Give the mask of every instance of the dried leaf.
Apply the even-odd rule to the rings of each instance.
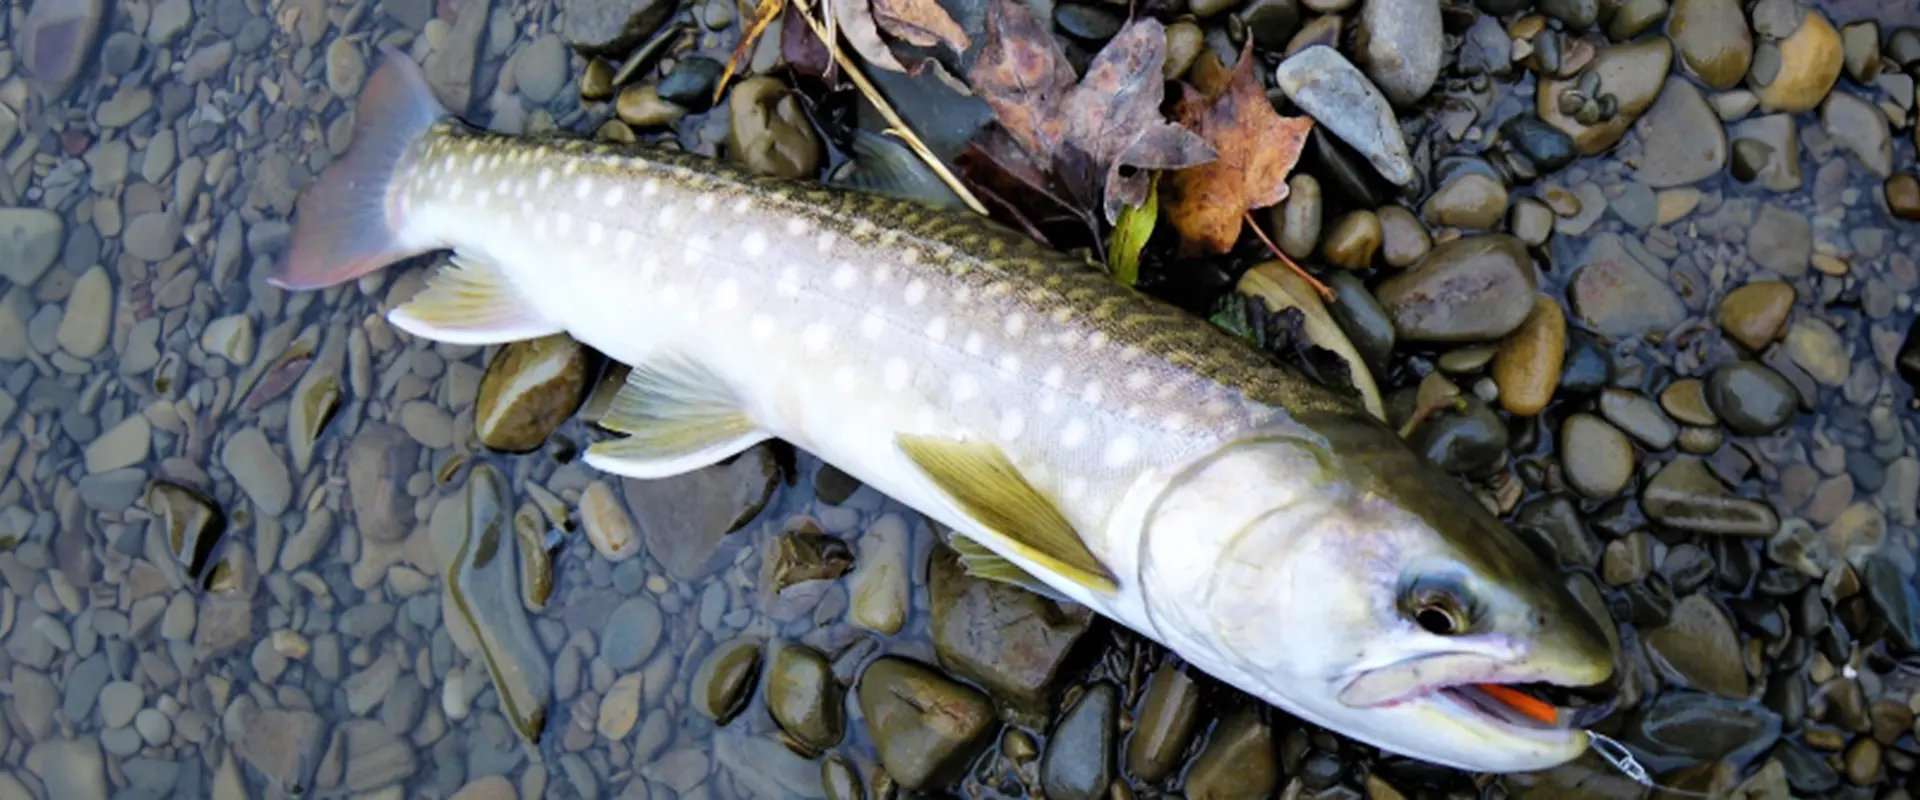
[[[1043,140],[1041,130],[1054,117],[1058,103],[1075,84],[1075,76],[1061,47],[1048,30],[1019,0],[995,0],[986,14],[984,43],[967,77],[979,95],[987,102],[996,120],[1026,150],[1044,162],[1050,162],[1056,139]]]
[[[869,0],[825,0],[833,22],[837,24],[840,33],[860,56],[875,66],[892,71],[905,73],[905,69],[882,39],[875,22]]]
[[[963,28],[934,0],[872,0],[872,16],[880,29],[891,35],[920,47],[930,47],[942,42],[957,52],[964,52],[972,45]]]
[[[1140,254],[1151,235],[1158,216],[1158,194],[1157,190],[1159,175],[1156,171],[1148,180],[1145,200],[1140,205],[1129,205],[1120,214],[1108,242],[1109,273],[1121,284],[1132,287],[1137,281]]]
[[[825,76],[833,64],[832,56],[819,37],[800,15],[806,13],[788,4],[781,31],[781,58],[801,74],[818,77]]]
[[[988,10],[986,43],[969,77],[997,119],[1035,158],[1058,175],[1076,201],[1100,207],[1108,223],[1116,221],[1122,208],[1140,204],[1147,194],[1146,170],[1177,169],[1205,163],[1216,157],[1213,148],[1193,132],[1166,120],[1159,109],[1164,98],[1165,27],[1151,18],[1131,21],[1096,55],[1077,84],[1056,40],[1025,6],[1013,0],[999,0]]]
[[[1278,261],[1259,264],[1243,275],[1236,288],[1237,292],[1260,298],[1271,312],[1277,313],[1289,308],[1298,309],[1303,315],[1305,332],[1316,346],[1332,352],[1347,363],[1353,386],[1360,394],[1367,410],[1382,421],[1386,420],[1383,402],[1378,388],[1364,360],[1345,332],[1333,318],[1316,291],[1305,279]]]
[[[1277,204],[1287,196],[1287,177],[1296,165],[1313,124],[1309,117],[1289,118],[1278,115],[1252,72],[1254,63],[1249,43],[1224,90],[1201,112],[1192,91],[1182,98],[1181,115],[1193,121],[1200,135],[1219,153],[1217,160],[1170,174],[1166,200],[1170,221],[1181,236],[1180,256],[1227,253],[1238,238],[1244,213]]]

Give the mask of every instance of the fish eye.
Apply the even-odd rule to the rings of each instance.
[[[1465,588],[1454,581],[1438,578],[1422,577],[1404,590],[1401,595],[1400,609],[1403,616],[1428,633],[1439,636],[1453,636],[1465,633],[1471,625],[1471,602],[1467,600]]]

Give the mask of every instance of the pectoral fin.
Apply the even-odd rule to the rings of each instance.
[[[512,285],[497,265],[471,254],[455,253],[449,265],[435,272],[428,280],[427,286],[411,300],[388,314],[389,322],[414,336],[455,344],[488,345],[530,339],[562,332],[561,326],[548,321]]]
[[[1056,590],[1036,577],[972,539],[961,534],[955,533],[950,535],[948,543],[958,556],[958,560],[967,574],[977,578],[1009,584],[1057,601],[1069,601]]]
[[[1107,594],[1118,588],[1114,577],[1087,547],[1058,507],[1030,484],[999,448],[988,442],[904,434],[897,439],[904,452],[957,506],[990,532],[1003,538],[1016,553],[1089,589]]]
[[[644,480],[666,477],[713,465],[771,437],[748,417],[735,394],[720,377],[693,361],[669,353],[632,369],[599,424],[606,429],[628,435],[624,438],[600,442],[588,447],[584,457],[590,467]]]

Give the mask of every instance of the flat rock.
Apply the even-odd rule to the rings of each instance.
[[[1728,144],[1722,124],[1700,91],[1688,79],[1669,77],[1659,97],[1635,127],[1643,146],[1637,176],[1641,182],[1655,189],[1689,185],[1721,172],[1728,156]]]
[[[377,541],[393,542],[403,538],[411,530],[413,501],[405,491],[405,483],[417,468],[420,447],[399,428],[384,423],[370,422],[362,427],[348,446],[346,455],[348,488],[355,521],[361,534]]]
[[[76,740],[48,740],[35,743],[25,756],[25,766],[41,778],[49,797],[79,800],[106,800],[109,790],[101,747],[95,739],[89,737]]]
[[[1445,45],[1439,4],[1430,0],[1366,0],[1360,12],[1359,27],[1364,46],[1360,55],[1368,74],[1383,93],[1394,103],[1403,106],[1413,105],[1425,96],[1438,77]]]
[[[273,449],[263,433],[257,428],[249,427],[231,436],[222,450],[222,465],[263,515],[277,516],[286,510],[291,500],[292,488],[291,479],[285,462]]]
[[[560,4],[560,34],[577,50],[587,55],[615,56],[637,44],[659,27],[673,10],[675,4],[662,0],[563,0]]]
[[[94,45],[100,30],[106,8],[105,0],[39,0],[33,3],[15,39],[23,65],[49,99],[58,97],[72,84],[94,53]]]
[[[106,346],[111,328],[113,304],[113,286],[106,270],[99,266],[94,266],[81,275],[71,290],[56,338],[60,347],[75,358],[88,359],[99,353]]]
[[[1656,275],[1629,252],[1618,234],[1606,233],[1595,237],[1589,244],[1569,282],[1569,301],[1577,317],[1603,335],[1616,338],[1670,330],[1684,320],[1687,312],[1685,305],[1664,275]]]
[[[1399,186],[1412,186],[1416,176],[1406,144],[1390,102],[1359,69],[1333,48],[1317,45],[1305,49],[1284,60],[1275,71],[1276,82],[1291,100],[1330,132],[1360,152],[1384,178]]]
[[[0,274],[17,285],[30,286],[58,259],[64,239],[64,222],[57,213],[42,208],[0,208]]]

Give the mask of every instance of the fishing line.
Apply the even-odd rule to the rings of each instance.
[[[1645,787],[1656,790],[1690,797],[1711,798],[1709,793],[1690,791],[1662,785],[1654,781],[1643,767],[1623,744],[1607,736],[1592,730],[1587,730],[1592,749],[1611,765],[1631,780]]]

